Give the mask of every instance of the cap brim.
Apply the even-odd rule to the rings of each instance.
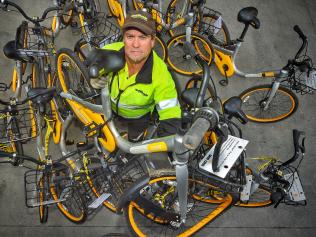
[[[133,22],[129,22],[131,23],[125,23],[122,28],[123,31],[126,30],[130,28],[135,28],[139,30],[143,33],[147,35],[152,35],[156,33],[149,27],[148,27],[145,25],[141,23]]]

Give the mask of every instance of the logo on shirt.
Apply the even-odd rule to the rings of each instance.
[[[147,96],[149,95],[143,92],[143,91],[139,89],[135,89],[136,91],[145,96]]]

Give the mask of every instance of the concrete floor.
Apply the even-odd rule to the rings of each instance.
[[[245,138],[250,141],[247,149],[249,158],[260,155],[275,156],[285,160],[292,155],[293,150],[292,139],[292,129],[296,128],[306,132],[306,156],[300,168],[300,173],[308,203],[306,207],[296,207],[281,205],[276,210],[272,207],[256,209],[244,209],[234,207],[196,234],[196,236],[258,236],[313,236],[316,230],[316,196],[315,187],[316,177],[314,157],[316,153],[316,125],[315,118],[316,104],[314,104],[315,95],[298,95],[300,103],[298,110],[293,117],[279,123],[271,124],[258,124],[252,123],[242,126]],[[238,66],[247,72],[282,67],[296,52],[300,45],[300,41],[297,35],[292,29],[295,24],[300,26],[309,39],[309,55],[316,61],[316,18],[313,14],[316,10],[316,2],[312,0],[268,0],[264,1],[256,0],[213,0],[207,2],[208,6],[221,12],[233,38],[238,37],[242,30],[242,25],[236,21],[237,12],[243,7],[250,6],[258,7],[259,13],[258,17],[261,21],[261,27],[258,31],[250,28],[245,38],[245,42],[238,57]],[[115,215],[104,209],[82,225],[75,225],[66,220],[54,206],[50,208],[48,224],[40,224],[37,209],[27,209],[24,204],[24,197],[23,176],[25,169],[1,164],[0,169],[0,236],[48,236],[92,236],[102,236],[109,233],[123,233],[128,234],[123,216]],[[17,13],[0,11],[0,43],[1,49],[7,41],[14,39],[15,30],[23,18]],[[216,82],[219,94],[223,99],[236,95],[245,89],[256,84],[265,84],[265,79],[247,79],[234,77],[230,79],[229,86],[224,88]],[[25,1],[16,1],[30,14],[36,15],[43,11],[52,1],[27,0]],[[8,83],[14,63],[0,53],[0,80]],[[57,42],[59,47],[73,47],[72,41],[73,37],[70,30],[64,30]],[[36,153],[34,144],[30,143],[26,148],[27,153],[31,155]],[[216,68],[212,67],[212,73],[216,81],[221,78]],[[3,93],[0,98],[5,98],[7,94]]]

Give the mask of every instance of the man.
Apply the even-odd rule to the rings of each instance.
[[[177,93],[173,79],[162,59],[152,50],[155,42],[155,23],[148,13],[141,11],[133,11],[126,19],[122,28],[123,34],[123,42],[113,43],[104,47],[104,49],[110,49],[124,52],[126,62],[125,67],[117,73],[110,75],[109,86],[113,111],[118,117],[120,122],[127,124],[128,135],[130,141],[137,141],[141,139],[145,130],[148,127],[149,119],[155,108],[158,113],[160,123],[158,129],[158,136],[164,136],[174,134],[181,125],[181,111],[179,103],[177,99]],[[101,89],[104,85],[106,79],[102,77],[98,79],[91,79],[91,84],[94,88]]]

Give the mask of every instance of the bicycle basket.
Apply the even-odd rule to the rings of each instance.
[[[201,21],[200,18],[198,18],[193,28],[193,30],[207,37],[211,42],[211,43],[215,43],[217,45],[224,45],[226,40],[224,37],[223,40],[220,36],[220,32],[222,28],[222,20],[223,20],[220,12],[214,10],[206,7],[204,7],[202,11],[203,13],[203,17]]]
[[[121,31],[119,27],[118,27],[109,20],[104,12],[99,12],[95,17],[91,19],[87,19],[87,25],[79,27],[82,33],[82,35],[83,39],[87,42],[91,42],[95,44],[100,48],[107,44],[119,41],[121,38]]]
[[[51,30],[43,26],[37,27],[29,27],[27,22],[23,21],[21,25],[17,29],[15,41],[15,45],[17,53],[22,57],[43,57],[51,55],[55,53],[54,40],[53,34]]]
[[[313,93],[316,89],[316,69],[312,69],[310,70],[301,72],[300,70],[296,70],[295,75],[293,75],[293,79],[291,80],[292,79],[289,80],[290,88],[303,95],[306,94],[313,94]]]
[[[8,106],[4,107],[0,105],[0,143],[7,143],[17,141],[21,141],[30,139],[36,137],[38,133],[35,112],[30,106],[24,106],[14,107],[12,106],[9,110]]]
[[[61,202],[71,202],[80,207],[82,206],[82,201],[80,193],[80,187],[78,183],[75,179],[70,173],[68,167],[63,165],[64,166],[56,167],[52,168],[52,170],[45,171],[40,169],[26,171],[24,176],[25,192],[25,203],[27,207],[31,208],[40,206],[49,205]]]

